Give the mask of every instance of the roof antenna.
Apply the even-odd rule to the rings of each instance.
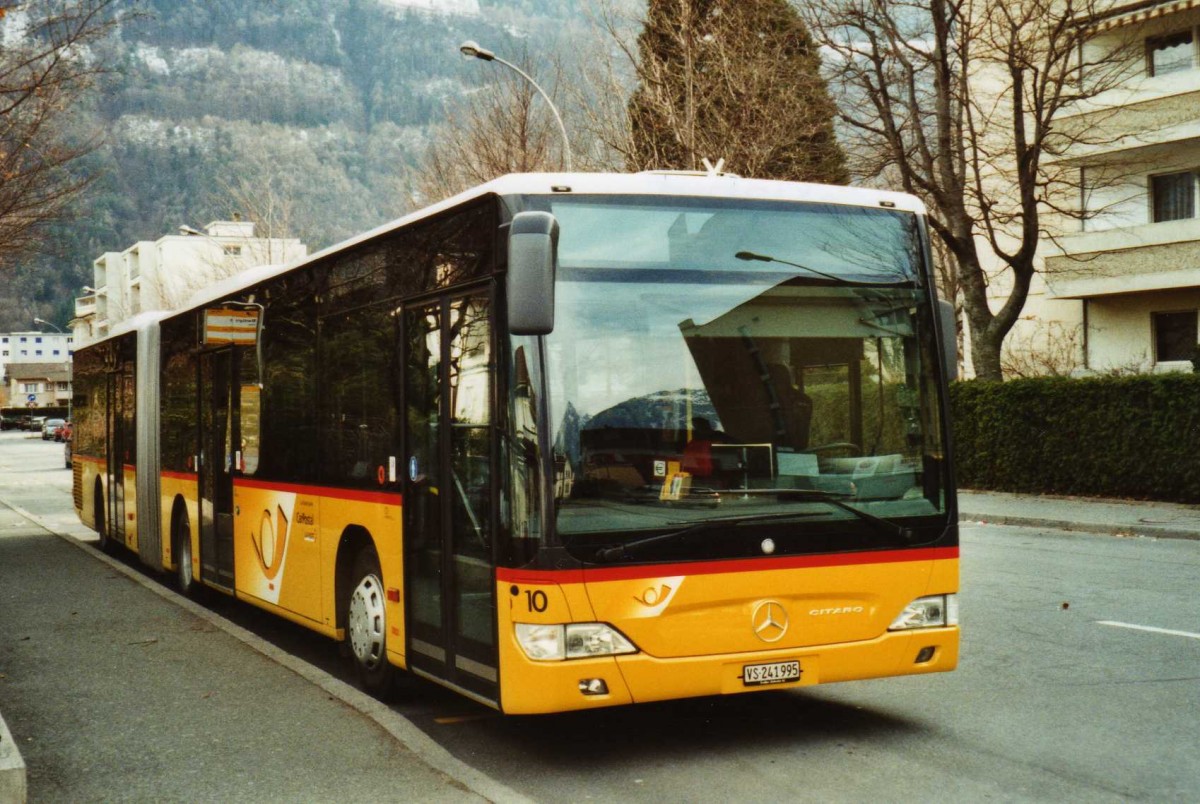
[[[703,158],[702,163],[707,171],[708,177],[716,177],[722,175],[725,162],[724,158],[720,158],[715,165],[707,158]]]

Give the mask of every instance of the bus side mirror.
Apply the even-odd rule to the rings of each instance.
[[[938,304],[942,339],[942,348],[944,364],[944,371],[947,382],[958,379],[957,327],[954,303],[944,300],[939,300]]]
[[[546,335],[554,330],[554,302],[557,247],[559,227],[554,216],[546,212],[529,211],[516,214],[510,226],[508,249],[507,290],[507,312],[510,332],[515,335]]]

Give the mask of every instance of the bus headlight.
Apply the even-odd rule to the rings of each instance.
[[[887,629],[892,631],[934,627],[943,627],[958,624],[958,603],[956,594],[922,597],[908,604]]]
[[[623,634],[605,623],[581,623],[545,625],[516,623],[515,628],[517,642],[528,657],[538,661],[550,661],[634,653],[638,650]]]

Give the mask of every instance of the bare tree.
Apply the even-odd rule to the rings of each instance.
[[[218,180],[221,191],[220,205],[226,208],[225,215],[228,220],[246,220],[254,224],[256,239],[248,243],[250,262],[255,265],[281,264],[294,256],[286,241],[295,237],[296,228],[300,225],[295,196],[269,177],[264,181],[253,181],[243,173],[234,177]]]
[[[1017,378],[1046,376],[1069,377],[1083,367],[1081,357],[1082,326],[1052,322],[1043,329],[1015,336],[1006,343],[1001,363],[1006,377]]]
[[[420,204],[436,201],[508,173],[559,170],[562,165],[562,138],[551,112],[531,84],[512,71],[501,67],[492,67],[477,86],[447,104],[445,121],[430,130],[430,142],[420,163],[412,174],[412,188]],[[561,67],[556,60],[548,66],[549,81],[541,74],[538,81],[554,100],[561,76]],[[528,73],[535,72],[526,57],[516,63]]]
[[[81,100],[93,89],[103,69],[96,61],[91,46],[104,37],[117,22],[112,10],[116,0],[59,0],[55,2],[26,2],[0,8],[0,138],[0,266],[8,265],[41,247],[43,228],[63,217],[69,204],[94,178],[71,169],[98,145],[97,138],[72,139],[67,133],[68,123]]]
[[[1001,380],[1003,342],[1021,315],[1036,271],[1038,242],[1062,232],[1064,220],[1088,214],[1077,206],[1082,171],[1059,158],[1067,151],[1111,137],[1093,116],[1085,125],[1068,121],[1068,114],[1117,84],[1128,75],[1130,42],[1114,42],[1102,49],[1088,47],[1104,11],[1100,0],[814,0],[804,8],[812,30],[826,50],[844,124],[853,141],[848,147],[854,172],[861,177],[896,176],[902,189],[922,196],[930,210],[932,228],[952,257],[970,331],[972,367],[980,379]],[[994,311],[988,301],[995,277],[989,273],[989,251],[998,260],[1007,292]]]

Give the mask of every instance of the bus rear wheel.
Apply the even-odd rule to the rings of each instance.
[[[362,686],[372,695],[383,696],[389,692],[393,678],[393,669],[386,656],[386,595],[378,559],[373,549],[367,548],[359,552],[355,560],[352,576],[354,581],[346,607],[346,642]]]
[[[98,546],[101,551],[108,553],[112,551],[113,543],[108,534],[102,486],[98,482],[95,487],[93,509],[95,528],[99,537]]]
[[[179,592],[188,597],[196,597],[199,588],[194,576],[190,519],[186,510],[181,510],[176,518],[172,541],[172,552],[176,567],[176,581]]]

